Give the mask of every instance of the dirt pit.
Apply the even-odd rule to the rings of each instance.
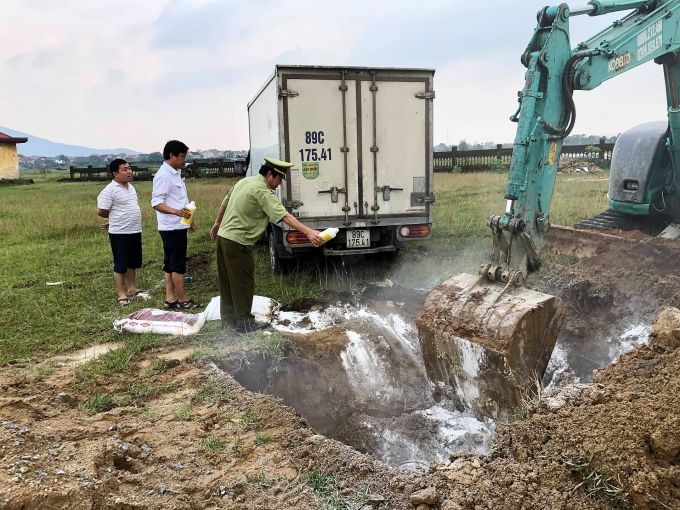
[[[559,243],[549,238],[559,255],[569,254],[565,265],[557,265],[539,273],[531,283],[536,290],[561,297],[567,308],[567,314],[543,381],[545,388],[564,386],[568,384],[592,381],[594,371],[618,360],[621,355],[637,346],[648,342],[652,321],[666,304],[678,305],[676,295],[680,286],[680,260],[677,254],[679,243],[661,239],[638,241],[621,239],[600,244],[586,257],[577,257],[568,239],[560,238]]]
[[[477,419],[457,402],[435,394],[425,372],[412,312],[421,306],[424,296],[395,289],[384,292],[375,287],[368,292],[376,295],[399,294],[394,300],[367,299],[367,303],[355,306],[345,303],[339,303],[307,312],[276,312],[273,321],[274,329],[286,334],[291,341],[290,351],[281,360],[264,357],[255,352],[233,355],[218,363],[218,367],[232,376],[248,390],[279,396],[285,404],[295,408],[316,431],[372,455],[393,467],[428,470],[431,460],[443,461],[455,453],[489,453],[489,442],[495,434],[495,426],[492,420]]]
[[[450,455],[466,453],[488,454],[496,433],[496,424],[491,415],[480,414],[478,407],[470,408],[457,391],[442,391],[426,378],[415,321],[427,293],[387,286],[369,286],[361,303],[354,305],[343,302],[314,307],[307,312],[277,311],[273,319],[274,329],[290,338],[291,348],[282,359],[272,359],[254,351],[234,354],[223,360],[216,360],[217,366],[251,391],[277,396],[300,413],[315,430],[399,469],[427,470],[431,461],[444,462]],[[574,271],[560,266],[536,280],[535,285],[545,292],[562,296],[570,309],[544,379],[545,389],[557,389],[566,385],[592,382],[594,371],[619,359],[620,355],[648,342],[651,322],[662,305],[674,292],[676,280],[670,281],[665,292],[654,285],[657,277],[642,274],[620,286],[614,284],[614,275],[604,271]],[[505,416],[512,416],[518,409],[504,409]]]

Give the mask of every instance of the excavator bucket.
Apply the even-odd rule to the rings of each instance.
[[[522,392],[542,378],[556,342],[558,333],[565,316],[565,306],[559,298],[521,287],[510,288],[487,281],[480,281],[478,277],[467,274],[458,274],[443,282],[430,293],[417,320],[419,339],[428,377],[439,387],[439,391],[452,398],[478,415],[498,417],[517,408],[521,404]]]

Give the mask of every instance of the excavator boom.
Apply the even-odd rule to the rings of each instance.
[[[539,381],[547,367],[566,309],[559,298],[527,289],[524,285],[528,274],[540,268],[544,236],[550,226],[550,207],[563,141],[575,126],[576,114],[573,90],[588,90],[651,59],[664,66],[668,96],[669,137],[666,143],[674,168],[680,168],[680,154],[676,143],[680,138],[680,111],[676,84],[680,78],[678,51],[680,47],[680,0],[593,0],[585,7],[571,10],[567,4],[543,8],[538,14],[538,24],[521,60],[527,69],[525,86],[519,94],[519,108],[510,119],[518,123],[512,159],[505,194],[506,206],[503,213],[486,218],[494,239],[490,261],[480,265],[479,276],[455,275],[432,291],[418,320],[419,336],[429,377],[438,384],[453,387],[458,398],[488,416],[488,402],[494,402],[498,410],[512,408],[519,404],[521,390]],[[595,36],[572,49],[569,38],[569,19],[576,15],[599,15],[632,10],[629,14]],[[485,388],[479,387],[481,372],[496,383]]]

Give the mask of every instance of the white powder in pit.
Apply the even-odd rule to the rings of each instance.
[[[481,346],[461,339],[459,342],[459,346],[462,357],[462,369],[472,378],[476,377],[479,372],[479,366],[484,357],[484,348]]]
[[[391,333],[392,336],[397,339],[400,343],[413,358],[415,355],[420,356],[419,342],[418,343],[415,325],[408,323],[400,316],[396,314],[391,314],[386,317],[377,314],[367,310],[364,316],[372,320]]]
[[[307,334],[323,330],[356,319],[367,319],[372,320],[386,329],[411,353],[419,354],[419,346],[416,335],[415,325],[407,322],[400,316],[396,314],[390,314],[386,318],[365,307],[355,308],[348,304],[337,304],[322,310],[314,310],[305,314],[297,312],[287,312],[279,311],[274,313],[271,326],[280,331],[301,334]]]
[[[297,312],[290,312],[278,311],[273,314],[272,325],[276,330],[287,332],[301,334],[306,334],[327,329],[343,321],[345,310],[337,306],[333,306],[323,311],[315,310],[309,312],[305,314]]]
[[[484,361],[486,357],[483,347],[477,344],[472,343],[464,339],[456,337],[451,338],[456,342],[461,357],[460,361],[462,370],[458,373],[452,374],[456,383],[455,388],[456,394],[468,408],[481,394],[476,380],[480,370],[480,366]]]
[[[405,415],[387,420],[365,416],[361,424],[372,431],[378,445],[377,456],[390,465],[409,470],[427,469],[431,460],[446,461],[452,453],[470,453],[489,454],[489,440],[495,436],[495,425],[493,421],[481,422],[470,415],[448,410],[439,403],[427,409],[416,411],[410,415],[420,415],[436,430],[436,434],[426,435],[419,434],[411,435],[409,423],[414,423]]]
[[[559,379],[559,375],[569,370],[568,357],[567,351],[561,344],[557,343],[552,354],[546,371],[552,374],[550,382],[545,389],[546,391],[552,389],[555,381]]]
[[[607,339],[607,342],[611,344],[610,349],[610,357],[612,362],[618,362],[621,355],[634,349],[637,345],[649,343],[649,334],[651,327],[649,324],[639,324],[635,325],[632,325],[618,337],[611,337]]]
[[[415,412],[428,420],[438,424],[439,438],[441,442],[457,451],[462,451],[486,454],[488,450],[488,442],[495,434],[495,424],[491,419],[485,423],[469,415],[451,411],[439,405],[436,405],[428,409]]]
[[[345,332],[350,341],[345,350],[341,352],[342,363],[354,392],[360,400],[369,401],[388,402],[393,399],[403,399],[403,391],[389,384],[389,367],[376,350],[373,344],[365,339],[358,333],[349,330]]]

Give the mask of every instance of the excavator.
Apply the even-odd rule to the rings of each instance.
[[[490,260],[481,265],[478,275],[458,274],[441,283],[429,295],[416,323],[427,374],[440,390],[485,416],[498,416],[501,409],[517,408],[526,389],[539,384],[552,354],[566,312],[562,299],[526,288],[527,276],[541,267],[541,253],[550,224],[550,208],[563,141],[573,129],[576,119],[574,90],[590,90],[650,60],[663,67],[668,102],[668,121],[647,123],[628,130],[618,137],[612,155],[608,195],[610,222],[628,218],[664,217],[672,219],[680,217],[679,173],[680,165],[680,0],[591,0],[586,6],[572,9],[566,4],[545,7],[538,13],[536,29],[520,61],[526,68],[524,89],[519,92],[519,107],[510,120],[518,124],[505,195],[505,212],[486,218],[494,240]],[[598,16],[621,11],[631,11],[588,40],[571,48],[569,32],[570,18],[581,15]]]

